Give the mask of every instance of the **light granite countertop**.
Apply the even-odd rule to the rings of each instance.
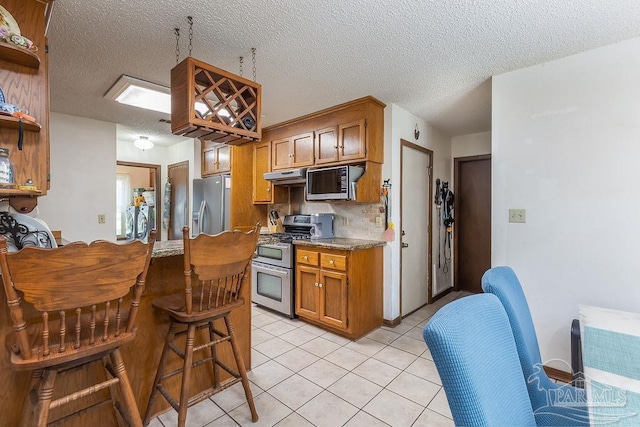
[[[155,241],[152,256],[154,258],[167,257],[177,255],[183,255],[184,251],[183,244],[183,240],[169,240],[167,241]]]
[[[153,258],[167,257],[177,255],[183,255],[184,251],[183,242],[182,240],[170,240],[168,241],[159,241],[155,242],[152,257]],[[268,235],[261,235],[258,239],[258,244],[262,244],[275,243],[279,240]]]
[[[332,238],[330,239],[300,240],[295,240],[294,243],[297,246],[308,246],[325,248],[352,251],[384,246],[386,241],[356,239],[350,238]],[[156,258],[167,257],[177,255],[184,255],[183,240],[170,240],[155,242],[153,251],[152,258]],[[258,244],[262,244],[277,243],[279,240],[268,235],[261,235],[258,240]]]
[[[329,239],[301,240],[295,240],[293,245],[300,246],[310,246],[333,249],[346,250],[351,251],[367,249],[386,245],[387,241],[369,240],[346,238],[333,238]]]

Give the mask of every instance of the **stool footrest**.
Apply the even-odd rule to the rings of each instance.
[[[179,404],[171,395],[161,384],[157,384],[156,387],[158,390],[169,404],[177,411],[179,410]]]
[[[217,388],[210,388],[203,391],[195,395],[188,400],[188,408],[196,404],[232,386],[241,381],[241,378],[235,378],[227,380],[223,383]]]
[[[168,344],[168,345],[171,350],[181,358],[184,359],[185,357],[185,353],[182,349],[177,346],[172,342]]]
[[[213,346],[230,340],[230,336],[225,336],[227,337],[220,338],[206,343],[198,346],[193,349],[194,352],[209,348]]]
[[[108,399],[96,402],[70,414],[61,417],[50,421],[49,426],[52,427],[61,427],[69,424],[67,421],[72,418],[78,417],[96,408],[112,403],[113,401],[110,397]]]
[[[49,408],[52,409],[57,407],[79,399],[111,386],[118,384],[120,380],[117,378],[112,378],[94,386],[88,387],[72,394],[55,400],[51,402]]]

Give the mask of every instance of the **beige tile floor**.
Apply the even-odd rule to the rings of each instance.
[[[438,426],[453,426],[450,410],[434,363],[422,337],[422,329],[428,319],[443,305],[467,294],[459,292],[452,292],[433,304],[424,307],[403,319],[402,323],[394,328],[382,327],[354,342],[296,319],[290,319],[256,306],[252,307],[252,370],[249,377],[259,417],[258,423],[253,423],[240,383],[190,408],[187,417],[187,427],[216,426],[311,426],[322,427],[343,426],[350,427],[395,426],[399,427]],[[151,427],[168,427],[177,425],[177,413],[170,411],[151,421]]]

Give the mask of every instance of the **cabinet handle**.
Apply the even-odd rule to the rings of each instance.
[[[318,283],[319,288],[322,288],[323,286],[323,284],[322,283]]]
[[[306,261],[308,261],[308,256],[304,255],[306,256],[303,256],[303,259]]]
[[[335,264],[334,260],[330,259],[332,260],[329,260],[329,264],[334,265]]]
[[[270,192],[271,190],[271,188],[269,187],[267,187],[267,192]]]
[[[338,149],[338,145],[335,145],[334,148],[335,149],[337,150]]]
[[[318,287],[319,284],[316,282],[314,284],[315,287]]]

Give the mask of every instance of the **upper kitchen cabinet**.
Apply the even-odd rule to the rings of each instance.
[[[202,141],[202,165],[201,174],[203,177],[217,174],[230,172],[231,168],[231,147],[225,144],[217,143],[213,143],[209,141]]]
[[[9,149],[13,170],[14,188],[0,188],[0,197],[8,197],[11,204],[23,213],[33,209],[37,202],[37,196],[45,195],[49,187],[49,108],[48,61],[45,31],[53,0],[3,0],[2,5],[13,17],[19,27],[20,35],[31,40],[34,47],[29,50],[10,43],[0,42],[0,86],[4,94],[6,103],[15,105],[24,110],[35,120],[21,119],[6,115],[0,115],[0,136],[1,146]],[[33,184],[27,189],[19,189],[30,180]],[[12,187],[10,184],[2,187]]]
[[[365,119],[358,120],[319,130],[315,132],[315,137],[316,157],[315,164],[318,165],[339,162],[358,161],[362,161],[367,159],[367,138],[366,134],[367,122]]]
[[[314,165],[314,136],[313,132],[308,132],[288,137],[273,141],[272,169],[275,170],[308,166]]]
[[[263,141],[273,141],[272,170],[319,165],[330,165],[361,162],[383,163],[384,156],[383,149],[384,104],[372,97],[366,97],[268,127],[263,129]]]
[[[260,142],[253,145],[253,193],[252,198],[253,204],[263,204],[288,203],[289,199],[289,192],[287,188],[280,186],[274,186],[271,182],[264,179],[264,173],[271,172],[271,160],[272,142]]]

